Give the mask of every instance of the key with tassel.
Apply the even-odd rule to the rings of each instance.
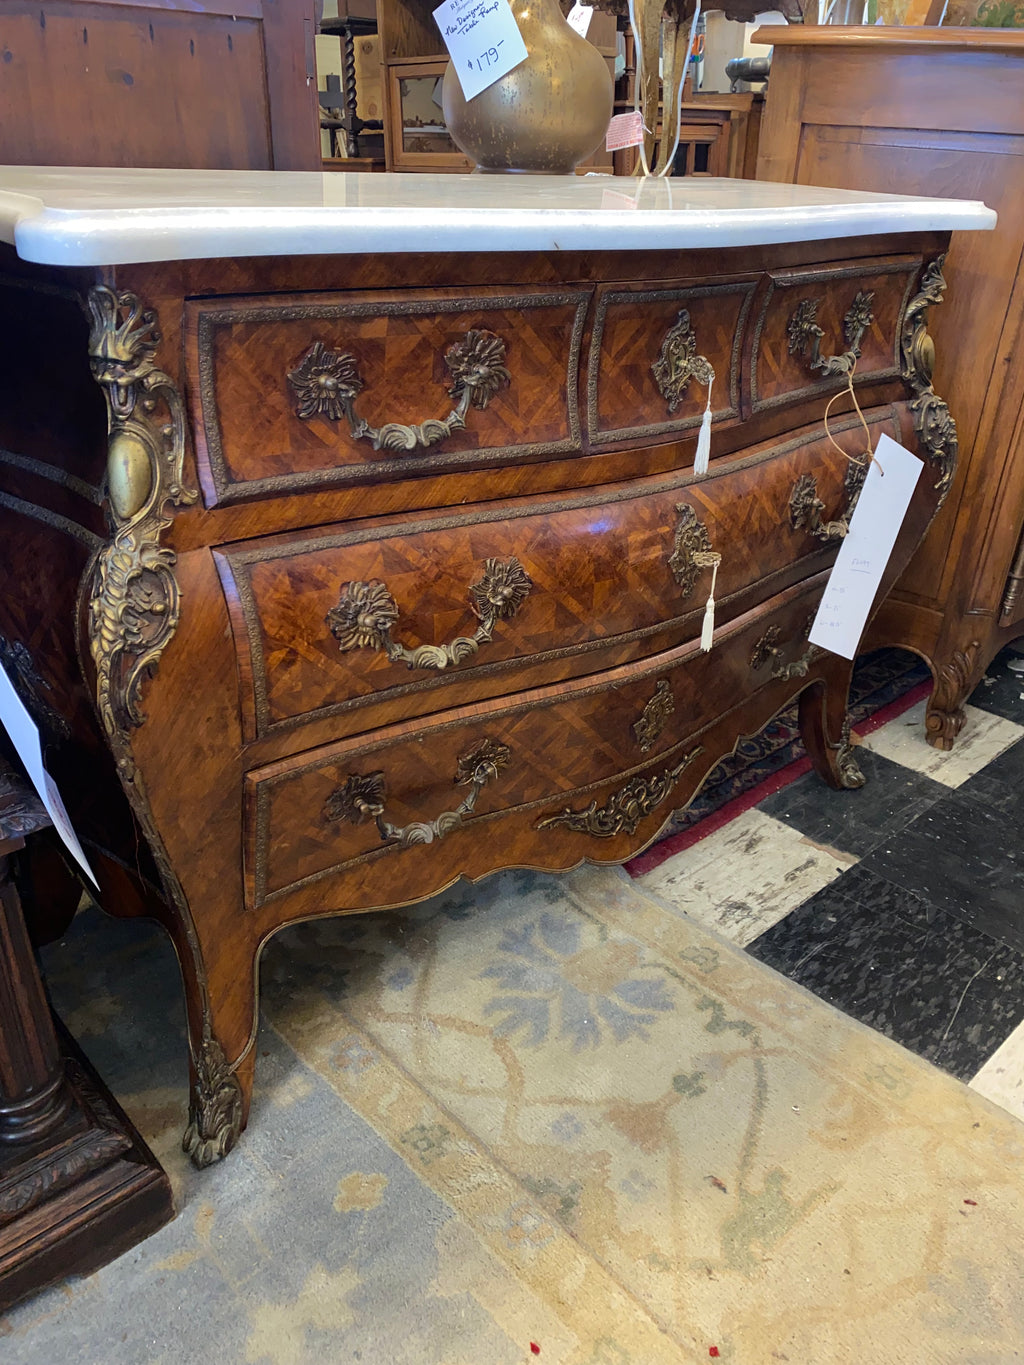
[[[722,561],[722,554],[711,551],[703,551],[695,553],[692,560],[699,568],[712,568],[712,579],[710,591],[705,607],[701,637],[701,652],[710,652],[712,647],[715,621],[715,589],[718,569]]]

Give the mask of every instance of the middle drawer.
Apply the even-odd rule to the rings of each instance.
[[[750,605],[754,595],[770,594],[816,570],[838,543],[863,472],[816,430],[751,455],[707,479],[677,473],[556,497],[477,505],[449,514],[358,522],[299,535],[227,546],[215,552],[232,620],[242,688],[241,705],[246,736],[250,741],[309,718],[331,716],[392,694],[428,693],[411,711],[421,713],[442,704],[428,695],[455,677],[491,678],[484,695],[509,691],[508,671],[557,661],[559,677],[580,676],[689,638],[698,628],[712,578],[705,553],[721,554],[715,593],[722,622]],[[852,419],[838,422],[832,431],[851,454],[863,448],[863,432]],[[897,408],[871,414],[872,445],[883,429],[900,438]]]

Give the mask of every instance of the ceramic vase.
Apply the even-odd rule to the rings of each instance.
[[[456,72],[450,62],[443,81],[443,111],[446,125],[455,144],[484,171],[569,174],[602,143],[613,109],[613,81],[605,61],[594,46],[568,25],[556,0],[508,0],[529,54],[523,62],[467,102]]]

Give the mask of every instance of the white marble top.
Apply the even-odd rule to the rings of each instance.
[[[443,175],[0,167],[0,236],[28,261],[74,266],[231,256],[355,253],[689,248],[740,246],[923,229],[992,229],[997,216],[978,202],[920,198],[729,179],[632,179],[598,176]]]

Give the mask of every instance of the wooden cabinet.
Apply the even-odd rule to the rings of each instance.
[[[388,169],[399,171],[433,170],[472,171],[474,164],[454,143],[445,125],[441,104],[441,89],[448,60],[446,56],[386,63],[386,100],[388,127],[386,145],[390,150]]]
[[[756,38],[776,44],[757,167],[762,179],[870,190],[982,199],[1000,215],[992,236],[955,235],[944,269],[954,301],[935,321],[936,385],[947,397],[960,431],[959,471],[919,554],[876,615],[864,646],[902,645],[922,655],[933,670],[935,685],[926,716],[928,739],[938,748],[949,749],[964,721],[963,704],[1000,648],[1024,631],[1024,369],[1019,362],[1024,346],[1024,219],[1019,212],[1024,188],[1024,33],[983,29],[763,29]]]
[[[763,96],[748,93],[728,94],[690,94],[688,81],[681,109],[680,143],[673,161],[674,177],[714,177],[755,178],[757,145]],[[613,153],[614,174],[628,176],[634,174],[639,158],[638,148],[627,148]],[[621,113],[633,110],[632,94],[627,98],[616,99],[615,112]],[[631,38],[627,43],[627,54],[631,45]]]
[[[268,254],[56,268],[27,266],[7,250],[0,308],[0,529],[7,545],[0,596],[0,635],[28,649],[76,737],[54,754],[54,767],[104,887],[121,912],[155,912],[174,937],[185,979],[194,1074],[188,1148],[200,1165],[225,1154],[245,1121],[254,1057],[259,949],[276,928],[302,918],[399,905],[506,866],[558,869],[630,858],[694,795],[712,767],[799,695],[804,736],[818,772],[836,787],[859,784],[845,713],[851,663],[807,644],[807,633],[860,482],[863,433],[849,406],[836,410],[831,444],[821,414],[836,384],[814,367],[815,356],[859,349],[858,393],[871,430],[915,445],[917,411],[944,412],[927,374],[927,310],[943,293],[936,267],[949,233],[928,229],[803,241],[800,227],[750,228],[759,186],[707,231],[749,238],[728,248],[687,243],[693,215],[673,209],[673,248],[621,250],[622,218],[597,182],[567,177],[538,189],[511,178],[496,225],[478,214],[475,248],[428,253]],[[888,573],[890,586],[934,512],[956,451],[925,425],[920,446],[928,464]],[[569,196],[583,225],[609,218],[593,249],[542,250],[553,196]],[[382,211],[358,206],[371,193],[419,194],[422,177],[344,177],[369,242],[380,236]],[[712,372],[713,456],[707,476],[693,467]],[[819,350],[794,350],[793,326],[814,310]],[[718,604],[710,650],[700,643],[711,586]],[[521,251],[493,246],[516,213]],[[438,176],[429,193],[447,203],[453,181]],[[928,210],[932,223],[951,222],[941,203]],[[246,181],[240,204],[264,201]]]
[[[3,60],[0,88],[0,164],[268,169],[288,170],[320,168],[320,140],[314,52],[316,0],[90,0],[6,0],[0,8],[0,50]]]

